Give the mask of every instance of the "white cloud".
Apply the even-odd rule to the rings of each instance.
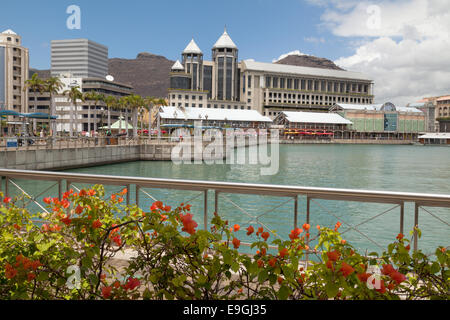
[[[321,18],[323,24],[336,36],[345,38],[350,43],[357,44],[353,55],[337,59],[335,63],[344,69],[363,72],[375,81],[375,97],[377,102],[391,101],[399,105],[418,100],[425,96],[449,94],[450,88],[450,61],[449,57],[450,49],[450,7],[447,0],[419,0],[381,1],[363,2],[348,0],[307,0],[311,3],[322,6],[325,10]]]
[[[307,42],[319,44],[320,43],[325,43],[325,39],[322,37],[319,38],[315,37],[305,37],[304,40],[305,41]]]
[[[283,59],[290,55],[295,55],[300,56],[307,55],[309,54],[303,53],[302,52],[298,50],[295,50],[281,55],[280,55],[278,59],[273,59],[272,62],[274,63]]]

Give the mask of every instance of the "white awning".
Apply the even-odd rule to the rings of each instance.
[[[287,120],[292,123],[307,123],[330,124],[347,124],[351,126],[352,122],[335,113],[331,113],[309,112],[297,112],[283,111],[282,114],[284,114]]]
[[[225,109],[196,108],[161,107],[160,115],[162,119],[179,119],[187,121],[188,120],[199,120],[234,121],[257,122],[272,122],[271,118],[261,115],[257,110],[247,110]]]

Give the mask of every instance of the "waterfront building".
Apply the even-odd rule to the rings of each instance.
[[[108,74],[108,47],[87,39],[68,39],[64,40],[51,40],[51,75],[54,77],[59,77],[65,74],[69,73],[78,78],[105,78]]]
[[[246,60],[239,62],[238,57],[238,48],[229,35],[226,29],[212,47],[212,61],[204,60],[203,53],[193,38],[183,51],[181,62],[177,60],[170,71],[170,87],[168,91],[169,105],[173,107],[239,110],[254,110],[273,119],[283,111],[326,111],[336,103],[373,104],[373,81],[361,73],[339,70],[294,66],[271,63],[265,63]]]
[[[28,78],[29,66],[29,53],[28,49],[23,47],[21,41],[21,36],[9,29],[0,33],[0,108],[3,110],[9,110],[21,113],[28,113],[28,92],[23,90],[25,83]],[[7,119],[8,127],[15,124],[20,120],[16,117],[10,116]],[[6,130],[8,128],[2,128]]]
[[[330,112],[334,112],[351,121],[352,123],[349,133],[351,138],[356,138],[363,139],[367,138],[394,139],[408,139],[415,140],[419,134],[425,131],[426,118],[424,113],[417,108],[409,107],[399,107],[389,102],[382,104],[361,105],[349,104],[336,104],[330,108]]]
[[[247,129],[251,128],[258,129],[262,129],[269,128],[272,123],[272,120],[266,116],[262,115],[255,110],[239,110],[205,109],[189,107],[187,108],[181,108],[169,106],[160,107],[159,111],[160,123],[162,127],[176,127],[180,126],[191,127],[198,123],[203,127],[211,127],[224,129],[229,128],[238,128]]]
[[[107,80],[104,78],[78,78],[68,75],[65,77],[61,77],[60,80],[63,84],[63,88],[59,92],[59,94],[53,96],[55,107],[55,115],[58,116],[57,127],[57,132],[70,132],[70,116],[75,117],[75,107],[68,97],[62,93],[74,86],[78,86],[80,91],[84,93],[92,91],[107,96],[113,96],[117,98],[133,94],[133,87],[129,85]],[[107,125],[107,108],[104,102],[99,102],[95,107],[93,101],[81,101],[77,104],[76,121],[76,131],[80,132],[84,131],[88,132]],[[29,96],[30,111],[35,112],[48,113],[50,104],[50,97],[48,93],[35,93],[30,91]],[[123,110],[110,109],[111,124],[115,122],[119,119],[120,115],[125,119],[126,112]],[[49,124],[47,119],[39,119],[36,125],[34,123],[34,131],[39,131],[42,127],[46,127]],[[128,109],[128,121],[132,123],[132,111]]]
[[[273,121],[275,125],[282,125],[286,129],[318,129],[322,130],[339,131],[345,131],[352,122],[335,113],[313,112],[302,112],[282,111]]]
[[[424,113],[425,117],[425,132],[435,132],[436,130],[436,111],[435,107],[432,102],[426,101],[422,102],[409,103],[406,107],[416,108],[420,110]]]
[[[419,142],[426,145],[428,144],[433,145],[445,145],[450,146],[450,133],[446,132],[447,133],[427,133],[418,137],[419,138]]]

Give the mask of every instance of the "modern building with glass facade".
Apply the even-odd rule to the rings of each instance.
[[[387,103],[381,104],[359,105],[355,104],[335,104],[330,108],[330,112],[335,112],[353,123],[349,127],[349,132],[350,136],[360,138],[381,138],[392,137],[400,139],[416,139],[419,133],[425,132],[426,124],[426,116],[421,110],[411,107],[398,107],[388,101]]]
[[[88,39],[69,39],[65,40],[51,40],[51,76],[58,77],[70,73],[73,77],[86,78],[96,77],[99,78],[105,78],[108,73],[108,48],[105,46],[97,43]]]
[[[238,48],[225,29],[212,48],[212,61],[203,60],[203,53],[193,39],[189,43],[182,53],[182,60],[175,63],[170,74],[169,105],[175,107],[184,107],[222,109],[255,110],[273,119],[283,111],[326,111],[336,103],[373,104],[373,81],[363,74],[347,71],[285,65],[280,64],[256,62],[251,60],[238,61]]]
[[[9,29],[0,33],[0,108],[8,110],[12,110],[20,113],[24,113],[28,112],[28,94],[26,90],[24,92],[25,83],[28,78],[29,66],[29,52],[27,48],[22,47],[21,41],[21,37],[13,31]],[[18,119],[13,119],[13,117],[8,117],[8,121],[18,121]]]

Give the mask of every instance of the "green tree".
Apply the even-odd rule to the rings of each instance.
[[[67,95],[69,99],[72,103],[74,106],[74,110],[75,112],[73,113],[72,108],[70,109],[71,113],[70,120],[71,118],[70,129],[70,136],[73,137],[73,125],[75,125],[75,130],[77,133],[77,126],[78,122],[77,115],[78,117],[77,110],[77,104],[78,100],[84,101],[84,98],[82,92],[80,91],[78,86],[75,86],[70,88],[72,89],[64,91],[64,95]],[[75,116],[75,119],[73,119],[73,115]]]
[[[44,91],[49,93],[50,101],[48,117],[48,121],[49,129],[50,131],[51,118],[55,113],[54,105],[53,100],[53,96],[54,94],[58,94],[63,87],[63,83],[56,77],[52,77],[50,78],[45,80],[44,85]],[[54,138],[56,135],[56,123],[53,123],[52,128],[52,137]]]
[[[37,73],[34,73],[31,78],[25,81],[25,85],[23,91],[31,90],[35,95],[35,96],[38,91],[41,95],[45,90],[45,85],[44,80],[40,79]],[[37,98],[38,97],[34,97],[34,110],[36,113],[37,105]],[[36,123],[34,120],[34,128],[32,129],[36,130]]]

